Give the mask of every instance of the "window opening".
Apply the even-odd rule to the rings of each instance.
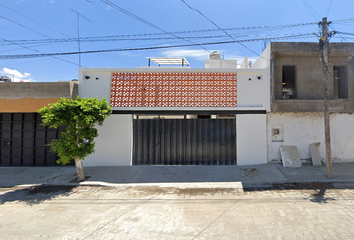
[[[283,99],[296,98],[296,67],[294,66],[283,66],[282,71],[282,83],[283,87],[282,92],[282,97]]]
[[[334,94],[335,94],[334,98],[348,98],[348,87],[347,70],[347,66],[333,66],[333,70],[334,86]]]

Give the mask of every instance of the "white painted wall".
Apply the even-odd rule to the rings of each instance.
[[[324,120],[323,113],[267,113],[267,129],[268,161],[280,161],[280,146],[285,145],[297,146],[300,159],[311,159],[309,144],[317,142],[321,142],[320,149],[320,157],[325,160]],[[331,138],[331,145],[333,162],[354,162],[354,114],[331,114],[330,120]],[[284,142],[272,142],[272,125],[276,124],[282,124],[284,131]]]
[[[79,97],[97,97],[100,99],[103,97],[110,101],[110,90],[112,73],[115,72],[237,72],[238,77],[237,86],[237,95],[238,106],[234,108],[227,107],[223,108],[212,108],[208,107],[204,108],[200,107],[182,108],[177,107],[165,108],[163,110],[208,110],[212,111],[225,110],[265,110],[269,111],[270,101],[269,95],[270,89],[269,76],[269,69],[234,69],[230,68],[226,69],[195,69],[173,68],[130,68],[125,69],[115,68],[101,68],[85,69],[81,68],[79,76]],[[113,110],[160,110],[161,108],[144,107],[124,108],[115,107]],[[259,81],[256,76],[262,76]],[[89,76],[90,78],[86,80],[85,76]],[[252,81],[248,81],[250,77]]]
[[[103,96],[107,101],[110,101],[110,93],[111,81],[112,73],[109,71],[100,71],[80,69],[79,78],[79,96],[82,97],[96,97],[96,95],[98,99],[102,99]],[[85,76],[89,76],[89,79],[86,79]]]
[[[267,152],[266,129],[266,114],[240,114],[236,115],[236,119],[237,155],[237,165],[245,165],[262,164],[267,163]]]
[[[106,119],[103,126],[98,126],[98,133],[99,135],[96,139],[95,153],[87,157],[83,162],[85,166],[127,166],[131,165],[132,139],[132,115],[121,115],[115,114],[110,116],[110,118]]]
[[[230,68],[236,69],[237,67],[237,60],[225,60],[215,59],[211,59],[209,60],[205,60],[205,68]]]
[[[271,56],[271,45],[270,43],[267,47],[258,58],[254,64],[252,68],[252,69],[256,68],[260,69],[264,69],[263,80],[263,107],[268,111],[270,111],[270,95],[271,91],[270,86],[270,76],[271,68],[270,70]]]
[[[251,72],[253,73],[245,72],[239,72],[237,78],[237,106],[240,107],[263,107],[263,73],[261,72]],[[261,76],[261,79],[257,79],[257,76]]]

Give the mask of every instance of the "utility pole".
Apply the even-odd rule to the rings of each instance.
[[[325,137],[326,157],[327,177],[332,178],[333,178],[332,159],[331,153],[330,132],[330,125],[329,102],[329,92],[328,88],[329,84],[328,74],[329,76],[328,61],[329,52],[328,47],[329,43],[328,42],[328,31],[327,26],[332,22],[327,22],[327,18],[325,16],[319,24],[323,25],[322,26],[322,35],[320,38],[320,44],[322,57],[323,69],[323,73],[324,77],[323,81],[324,91],[324,117]]]

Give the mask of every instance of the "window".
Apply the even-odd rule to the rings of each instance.
[[[296,98],[296,66],[283,66],[282,69],[282,82],[283,86],[282,93],[282,97],[283,99]]]
[[[348,98],[348,87],[347,70],[347,66],[333,66],[333,70],[334,88],[334,98]]]

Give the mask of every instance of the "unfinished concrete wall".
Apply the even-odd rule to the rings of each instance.
[[[309,144],[313,143],[320,142],[320,155],[323,160],[325,157],[324,122],[324,118],[323,113],[267,113],[267,143],[268,161],[280,161],[280,146],[297,146],[300,159],[311,159]],[[352,123],[354,122],[354,114],[331,114],[330,122],[331,124],[331,145],[333,162],[354,162],[354,137],[354,128]],[[273,128],[277,128],[282,130],[283,137],[283,141],[272,141]]]
[[[22,82],[24,83],[16,82],[10,83],[0,83],[0,94],[1,98],[13,99],[24,98],[24,97],[31,98],[58,98],[62,97],[67,98],[76,98],[78,91],[78,86],[76,82]]]
[[[276,43],[271,43],[272,70],[271,73],[271,112],[319,112],[323,111],[323,101],[318,101],[323,99],[323,68],[319,56],[319,48],[318,43]],[[352,57],[354,54],[354,43],[331,43],[330,46],[329,66],[328,70],[330,74],[329,82],[330,108],[330,112],[340,112],[350,113],[354,112],[354,62]],[[295,67],[295,93],[288,99],[283,99],[284,87],[284,67],[291,66]],[[338,79],[331,77],[334,76],[333,71],[333,66],[346,66],[347,89],[348,93],[347,98],[339,98],[338,93]]]
[[[78,84],[75,82],[46,82],[42,83],[36,82],[28,82],[24,83],[18,82],[11,82],[9,83],[0,83],[0,112],[35,112],[41,108],[57,101],[61,98],[76,98],[78,95]]]

